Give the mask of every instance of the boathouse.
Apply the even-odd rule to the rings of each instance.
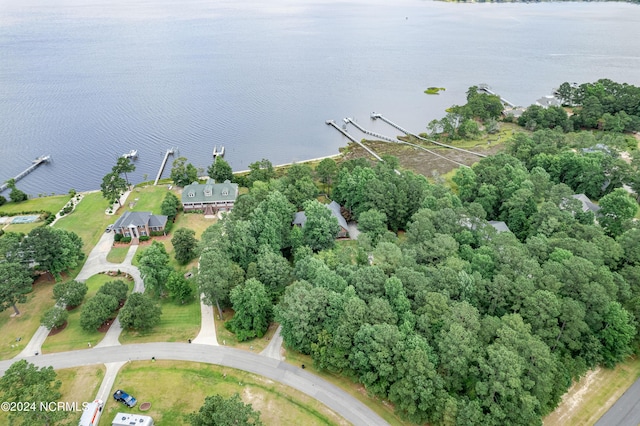
[[[202,184],[197,182],[185,186],[182,192],[182,203],[184,212],[201,210],[206,215],[213,215],[219,212],[227,212],[232,210],[238,195],[238,185],[227,180],[222,183],[215,183],[214,179],[209,179],[206,183]]]

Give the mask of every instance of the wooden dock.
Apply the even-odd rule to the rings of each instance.
[[[23,178],[29,174],[41,165],[50,161],[51,159],[50,155],[43,155],[33,160],[31,165],[13,178],[16,182]],[[0,185],[0,192],[2,192],[8,188],[7,182]]]
[[[346,137],[353,142],[360,146],[368,152],[375,158],[379,161],[385,161],[372,150],[357,140],[352,136],[345,130],[341,128],[332,120],[326,120],[325,123],[335,128]]]
[[[416,134],[412,133],[393,122],[385,117],[381,114],[373,112],[371,115],[372,120],[380,119],[386,123],[397,129],[406,135],[414,137],[414,138],[440,146],[451,149],[467,153],[483,158],[487,157],[487,155],[471,151],[461,148],[453,146],[422,137]]]
[[[482,83],[484,84],[480,84],[477,86],[479,92],[483,92],[488,94],[498,96],[503,104],[512,108],[515,108],[515,104],[512,103],[505,99],[495,92],[493,90],[489,85]]]
[[[365,129],[350,118],[344,118],[344,122],[347,124],[351,124],[357,128],[359,130],[364,133],[377,138],[383,140],[394,143],[398,143],[398,140],[370,131]]]
[[[176,150],[172,147],[166,151],[165,155],[160,167],[154,183],[154,186],[158,184],[158,182],[160,179],[167,162],[169,156],[174,154]]]

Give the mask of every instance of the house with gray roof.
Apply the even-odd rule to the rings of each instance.
[[[182,203],[184,212],[201,210],[206,215],[213,215],[219,212],[226,212],[231,211],[238,196],[238,184],[226,180],[222,183],[215,183],[214,179],[209,179],[205,184],[195,182],[189,185],[185,186],[182,192]]]
[[[504,221],[488,221],[488,222],[498,233],[505,232],[511,232],[507,225]]]
[[[164,233],[167,222],[167,216],[163,215],[154,215],[150,212],[144,212],[126,211],[115,223],[113,226],[114,232],[133,239],[139,238],[141,236],[151,236],[153,232],[160,232]]]
[[[348,225],[346,219],[342,215],[340,206],[337,202],[333,201],[329,204],[325,205],[330,211],[333,216],[337,219],[341,229],[340,230],[337,236],[339,238],[344,238],[348,236]],[[292,225],[303,227],[307,220],[307,218],[304,211],[298,211],[295,215]]]
[[[548,108],[552,106],[560,106],[562,105],[561,100],[552,95],[548,95],[541,98],[536,101],[536,105],[540,106],[544,108]]]
[[[599,206],[595,204],[584,194],[575,194],[571,197],[581,202],[582,206],[582,211],[585,212],[590,211],[594,213],[595,215],[600,210],[600,206]]]

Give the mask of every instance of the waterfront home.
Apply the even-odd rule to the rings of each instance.
[[[163,215],[154,215],[150,212],[141,212],[127,211],[113,224],[113,229],[116,234],[121,234],[126,237],[130,237],[133,239],[138,238],[141,236],[150,236],[154,233],[160,232],[164,233],[167,221],[167,216]]]
[[[185,186],[182,192],[182,203],[184,212],[201,210],[205,215],[213,215],[219,212],[226,212],[231,211],[238,196],[238,185],[227,180],[222,183],[215,183],[214,179],[209,179],[206,183],[202,184],[197,182]]]
[[[348,235],[348,225],[346,219],[342,216],[341,211],[341,206],[337,202],[333,201],[329,204],[325,205],[330,211],[333,216],[337,219],[340,226],[340,230],[338,233],[337,238],[346,238]],[[292,224],[296,226],[303,227],[307,220],[304,210],[296,213]]]

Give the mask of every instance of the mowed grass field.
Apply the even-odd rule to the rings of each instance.
[[[27,294],[27,302],[16,304],[20,312],[20,316],[13,316],[14,312],[12,306],[0,313],[0,359],[8,359],[14,357],[23,350],[33,335],[40,325],[40,320],[43,313],[48,309],[54,306],[55,302],[52,295],[52,288],[55,282],[51,279],[51,275],[42,276],[34,285],[32,293]]]
[[[83,305],[88,300],[95,295],[100,287],[108,281],[124,280],[129,286],[129,293],[133,288],[133,281],[122,276],[114,277],[104,274],[97,274],[87,280],[88,291],[82,304],[69,312],[69,316],[66,328],[58,333],[47,337],[42,347],[43,353],[61,352],[74,350],[87,349],[90,345],[95,346],[104,337],[104,333],[97,331],[88,332],[82,329],[80,325],[80,317]]]
[[[76,403],[80,410],[83,402],[90,402],[95,399],[106,370],[104,365],[93,365],[67,369],[56,370],[57,378],[62,384],[60,390],[62,396],[59,401],[67,403]],[[71,412],[67,418],[68,424],[77,425],[83,412]],[[0,425],[10,425],[9,421],[8,412],[0,411]],[[102,424],[110,424],[111,422],[105,422]]]
[[[124,365],[116,379],[111,394],[118,389],[123,389],[138,399],[138,405],[131,410],[110,398],[106,404],[100,425],[109,425],[117,412],[121,411],[150,415],[158,426],[171,426],[188,425],[184,415],[199,410],[207,396],[219,394],[227,398],[237,392],[244,402],[252,404],[253,409],[261,411],[261,419],[265,425],[347,425],[346,421],[317,401],[291,388],[256,375],[229,368],[212,365],[186,362],[160,361],[134,361]],[[151,402],[150,410],[143,413],[138,408],[142,402]]]
[[[196,337],[199,332],[201,323],[201,312],[200,305],[194,294],[193,300],[188,303],[182,304],[177,304],[171,300],[163,298],[160,302],[162,312],[160,324],[148,332],[141,332],[129,330],[124,330],[120,336],[120,340],[121,344],[134,343],[159,342],[185,342]]]

